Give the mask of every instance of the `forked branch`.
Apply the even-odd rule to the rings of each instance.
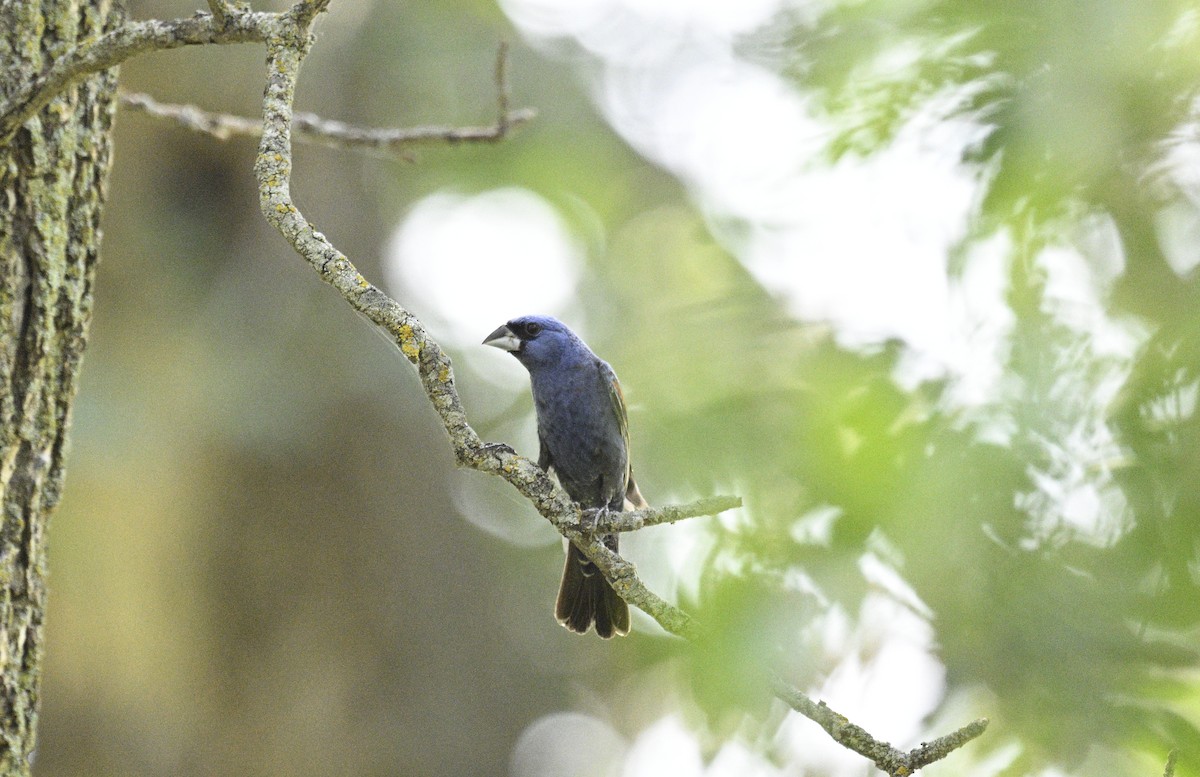
[[[667,632],[690,639],[701,637],[700,627],[688,614],[661,599],[642,583],[633,566],[596,539],[596,532],[581,533],[581,510],[538,466],[505,446],[485,444],[469,424],[457,392],[450,359],[413,314],[367,281],[344,255],[297,210],[290,193],[292,104],[296,81],[307,46],[289,45],[282,38],[268,43],[268,61],[262,138],[255,168],[263,214],[325,281],[336,288],[351,306],[390,334],[403,354],[415,365],[426,394],[443,423],[460,465],[497,475],[510,483],[600,568],[619,595],[654,618]],[[988,722],[983,719],[905,754],[880,741],[822,703],[817,703],[781,680],[774,689],[777,696],[794,709],[818,723],[838,742],[872,760],[880,769],[899,777],[941,758],[982,733]],[[620,531],[726,510],[741,504],[739,499],[718,498],[695,505],[600,517],[595,530]],[[300,28],[286,40],[307,41],[306,29]]]

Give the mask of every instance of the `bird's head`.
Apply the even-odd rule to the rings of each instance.
[[[531,315],[513,319],[499,327],[486,338],[482,343],[508,351],[530,370],[554,365],[587,351],[586,347],[564,324],[550,316]]]

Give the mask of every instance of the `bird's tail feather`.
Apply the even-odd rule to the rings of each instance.
[[[598,636],[607,639],[615,635],[627,635],[630,629],[630,618],[627,604],[617,595],[603,575],[574,544],[568,543],[568,551],[556,604],[556,619],[571,632],[583,634],[594,624]],[[615,551],[617,542],[616,534],[605,537],[605,543]]]

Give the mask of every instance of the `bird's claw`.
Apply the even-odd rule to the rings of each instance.
[[[597,526],[601,518],[607,517],[610,511],[608,507],[602,507],[598,508],[590,508],[582,510],[580,525],[581,531],[589,541],[595,538]]]
[[[482,444],[482,448],[485,453],[493,455],[501,453],[506,453],[515,455],[516,451],[508,444],[500,442],[487,442]]]

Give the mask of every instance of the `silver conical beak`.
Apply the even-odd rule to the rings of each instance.
[[[485,338],[482,344],[492,346],[507,351],[514,352],[519,350],[521,346],[521,342],[518,338],[507,325],[502,325]]]

